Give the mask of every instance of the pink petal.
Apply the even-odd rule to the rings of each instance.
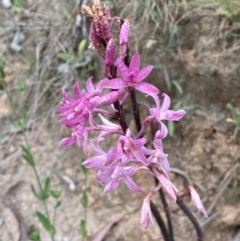
[[[147,147],[142,146],[141,149],[145,155],[151,155],[155,152],[157,151],[155,150],[145,148]]]
[[[123,174],[123,180],[124,182],[128,187],[130,189],[133,191],[137,192],[141,192],[143,190],[134,182],[133,181],[130,177]]]
[[[131,143],[133,144],[135,148],[139,148],[143,146],[144,146],[145,142],[146,144],[146,140],[143,136],[143,138],[137,139],[136,140],[130,139]]]
[[[154,147],[158,150],[163,150],[162,140],[157,138],[154,138]]]
[[[203,205],[201,200],[198,194],[195,189],[191,186],[188,187],[188,188],[190,192],[192,200],[192,203],[198,211],[202,212],[206,218],[208,216]]]
[[[103,171],[98,172],[97,179],[98,181],[102,183],[109,182],[111,180],[111,176],[113,171],[113,168],[109,168]]]
[[[105,63],[108,66],[112,65],[114,63],[115,57],[116,47],[113,39],[111,38],[108,42],[106,48]]]
[[[122,60],[121,58],[118,58],[116,62],[116,64],[118,71],[120,74],[123,80],[127,80],[129,72],[129,70]]]
[[[104,168],[102,164],[106,159],[106,157],[102,156],[97,156],[90,158],[84,161],[84,162],[81,164],[87,168],[90,168],[98,170],[104,170]]]
[[[108,106],[112,104],[118,100],[119,100],[120,97],[122,93],[121,92],[123,91],[113,91],[105,95],[100,98],[99,105]]]
[[[168,95],[164,93],[162,96],[164,96],[164,98],[163,102],[159,111],[161,112],[166,111],[168,110],[171,104],[171,100],[169,96]]]
[[[64,88],[62,90],[62,95],[66,101],[70,102],[74,102],[75,101],[71,98],[70,97],[66,92]]]
[[[80,99],[81,97],[79,85],[78,81],[77,83],[74,84],[73,88],[72,92],[73,90],[73,94],[75,98],[76,99]]]
[[[60,107],[57,109],[55,113],[56,115],[63,114],[68,110],[69,110],[69,106],[64,104],[65,103],[60,103]]]
[[[161,122],[160,121],[161,127],[161,131],[159,130],[156,132],[154,140],[154,146],[156,149],[163,150],[162,141],[162,139],[166,137],[168,133],[168,130],[165,124]]]
[[[98,89],[102,90],[103,88],[116,89],[114,90],[118,89],[121,89],[125,87],[126,87],[126,83],[121,79],[120,78],[116,78],[114,79],[113,79],[105,81],[100,81],[98,85]]]
[[[163,175],[161,174],[160,173],[157,177],[157,178],[160,182],[162,186],[162,187],[168,195],[170,199],[172,202],[176,202],[177,197],[176,195],[176,191],[178,192],[177,188],[176,188],[170,180]]]
[[[96,49],[97,49],[99,43],[99,39],[97,35],[95,26],[93,22],[92,23],[90,27],[90,37],[93,44]]]
[[[141,149],[132,147],[131,150],[136,159],[145,165],[147,165],[147,160]]]
[[[69,146],[73,144],[76,140],[74,136],[72,137],[70,137],[62,139],[60,143],[61,146]]]
[[[113,179],[105,186],[104,191],[104,193],[108,193],[115,190],[115,188],[116,190],[119,184],[119,180],[117,179]]]
[[[120,45],[126,44],[128,41],[128,37],[130,29],[130,24],[129,20],[125,20],[121,27],[119,37],[119,41]]]
[[[129,66],[129,72],[134,72],[132,73],[137,74],[139,72],[140,66],[140,58],[139,53],[135,53],[132,58]]]
[[[161,130],[157,131],[155,135],[155,138],[158,139],[163,139],[167,136],[168,132],[168,130],[166,126],[163,122],[160,122],[161,126]],[[156,146],[155,148],[157,148]]]
[[[91,77],[87,79],[86,83],[86,87],[89,93],[93,93],[96,92],[96,91],[92,83],[92,77]]]
[[[153,68],[153,66],[147,66],[145,67],[139,71],[136,77],[136,81],[139,82],[140,82],[146,78],[151,72]]]
[[[157,95],[159,92],[159,90],[154,86],[148,83],[140,82],[142,83],[137,83],[135,86],[135,88],[141,92],[146,93],[148,95]]]
[[[118,131],[119,125],[113,123],[108,120],[100,114],[98,114],[101,120],[104,124],[110,128],[117,129]]]
[[[161,159],[160,166],[162,170],[165,174],[167,177],[168,178],[170,179],[170,168],[169,163],[167,158],[168,156],[167,154],[163,154],[163,157]]]
[[[142,207],[141,213],[140,224],[145,228],[147,228],[150,222],[153,226],[154,224],[153,218],[150,206],[150,201],[148,197],[147,196],[144,200]]]
[[[110,81],[107,79],[102,79],[104,80],[100,80],[97,85],[96,87],[96,91],[101,93],[103,88],[102,85],[104,85],[105,82]]]
[[[124,172],[123,170],[124,175],[130,176],[134,175],[137,170],[137,167],[135,166],[127,166],[129,167],[124,167]]]
[[[180,110],[176,111],[172,110],[170,110],[160,113],[160,120],[178,121],[187,113],[183,110]]]

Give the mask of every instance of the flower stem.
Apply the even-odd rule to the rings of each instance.
[[[188,208],[180,197],[177,197],[177,203],[178,205],[189,219],[193,225],[196,231],[198,237],[198,241],[202,241],[204,240],[203,238],[203,234],[200,226],[198,222],[195,217],[194,217],[192,213]]]
[[[117,110],[116,115],[120,125],[124,133],[126,133],[126,131],[128,127],[126,122],[125,117],[122,106],[121,107],[120,102],[119,100],[117,101],[113,104],[115,109]],[[111,78],[116,78],[116,76],[117,78],[116,67],[112,65],[111,67],[110,65],[110,75],[113,77]]]
[[[151,199],[150,204],[151,210],[157,222],[161,232],[165,241],[170,241],[169,235],[164,222],[156,206]]]
[[[131,98],[132,102],[133,113],[134,115],[135,123],[137,127],[138,132],[140,131],[142,127],[141,122],[139,111],[139,106],[137,102],[135,90],[133,88],[130,93]]]

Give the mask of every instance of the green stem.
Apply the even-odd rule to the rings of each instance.
[[[87,208],[88,207],[84,208],[84,217],[85,223],[87,226]],[[84,192],[86,192],[87,188],[87,173],[85,174],[84,183],[85,187]],[[86,239],[86,237],[82,236],[82,241],[85,241]]]
[[[23,131],[23,133],[25,144],[29,150],[32,155],[31,150],[28,139],[27,138],[25,129],[22,125],[21,120],[18,115],[15,107],[9,92],[5,83],[2,79],[1,82],[4,88],[4,90],[6,94],[12,110],[15,117],[21,125],[21,127]],[[35,166],[32,166],[35,176],[37,180],[38,186],[42,194],[43,190],[40,179],[39,175]],[[43,202],[44,209],[48,218],[49,220],[50,218],[49,213],[46,202],[45,200],[41,201]],[[51,236],[51,240],[54,241],[54,238],[52,234]],[[22,105],[24,104],[22,103],[21,103]]]
[[[59,207],[55,206],[54,208],[53,219],[52,223],[54,227],[54,225],[56,217],[57,208]],[[58,199],[56,199],[56,206],[58,203]]]

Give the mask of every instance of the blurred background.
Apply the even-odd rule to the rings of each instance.
[[[59,143],[62,138],[70,135],[69,131],[60,125],[54,113],[62,99],[61,90],[64,86],[69,92],[77,80],[84,89],[86,79],[91,75],[95,84],[103,77],[101,60],[94,51],[88,48],[88,33],[90,24],[81,13],[81,5],[92,5],[90,0],[77,1],[57,0],[1,0],[0,5],[0,179],[0,241],[50,240],[49,231],[43,224],[47,225],[36,212],[45,213],[44,205],[37,196],[37,183],[31,163],[32,156],[40,179],[47,191],[50,181],[52,190],[61,190],[61,198],[47,195],[44,201],[48,203],[50,217],[56,214],[54,224],[56,231],[55,240],[64,241],[81,240],[83,228],[80,224],[87,211],[87,240],[91,240],[97,233],[108,225],[113,226],[104,235],[104,240],[163,240],[157,225],[144,229],[138,226],[143,198],[150,189],[154,187],[154,180],[146,173],[137,173],[134,180],[144,189],[143,193],[133,193],[122,183],[114,193],[104,194],[103,187],[95,180],[95,171],[89,171],[86,175],[80,164],[86,157],[76,145],[66,148],[60,147]],[[141,54],[141,66],[153,64],[155,69],[148,78],[149,82],[157,86],[161,92],[170,95],[172,99],[172,109],[184,109],[187,113],[179,123],[168,122],[169,135],[163,142],[172,170],[172,180],[181,192],[190,184],[194,185],[202,198],[209,215],[207,220],[194,210],[195,214],[203,229],[206,239],[215,241],[240,240],[240,130],[240,1],[235,0],[123,0],[103,1],[110,8],[112,16],[119,16],[131,19],[130,50],[131,54],[137,51]],[[195,231],[176,204],[169,204],[174,226],[175,240],[196,240]],[[131,104],[127,102],[124,108],[129,125],[134,125]],[[160,211],[164,215],[163,208],[156,195],[155,199]],[[113,140],[109,139],[105,145],[110,147]],[[87,192],[87,205],[82,204]],[[139,93],[138,101],[146,99]],[[40,234],[41,239],[33,235],[35,231]],[[185,203],[193,210],[188,198]],[[143,116],[147,109],[140,107]],[[30,156],[28,152],[28,144],[31,149]],[[122,214],[121,221],[117,219]],[[149,97],[148,104],[152,104]],[[118,29],[116,25],[116,37]],[[113,225],[115,219],[117,225]]]

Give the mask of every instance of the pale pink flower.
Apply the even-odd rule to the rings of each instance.
[[[150,222],[153,226],[154,224],[154,223],[152,214],[150,204],[150,199],[148,196],[144,199],[142,207],[141,212],[140,224],[145,228],[147,228]]]
[[[208,216],[205,209],[199,196],[195,189],[191,186],[188,186],[188,190],[189,189],[192,201],[192,203],[197,210],[203,213],[206,218]]]
[[[132,138],[130,129],[127,129],[126,135],[124,137],[123,135],[119,137],[118,143],[116,147],[116,152],[119,158],[123,164],[133,161],[133,157],[135,157],[136,161],[137,161],[145,165],[147,165],[147,160],[141,148],[143,147],[146,142],[146,140],[145,138],[135,139]]]
[[[179,193],[178,189],[177,189],[171,181],[162,174],[161,174],[157,171],[155,167],[152,168],[152,169],[155,176],[157,178],[161,185],[163,189],[167,194],[171,202],[176,202],[177,198],[177,196]]]
[[[169,179],[170,179],[170,168],[169,163],[167,158],[169,154],[165,154],[163,150],[162,139],[166,137],[168,132],[167,129],[167,128],[162,122],[161,124],[161,132],[160,130],[156,132],[154,140],[154,144],[155,150],[153,149],[151,150],[144,147],[142,149],[145,155],[150,155],[150,157],[148,159],[148,165],[153,164],[151,163],[156,164],[161,167],[162,170]]]
[[[187,113],[183,110],[176,110],[178,111],[173,110],[169,110],[169,109],[171,102],[170,98],[167,94],[163,94],[164,98],[163,102],[160,108],[159,107],[159,103],[157,103],[157,108],[151,108],[149,109],[151,116],[147,118],[151,118],[151,117],[155,119],[159,122],[161,123],[162,120],[174,121],[178,121]]]

